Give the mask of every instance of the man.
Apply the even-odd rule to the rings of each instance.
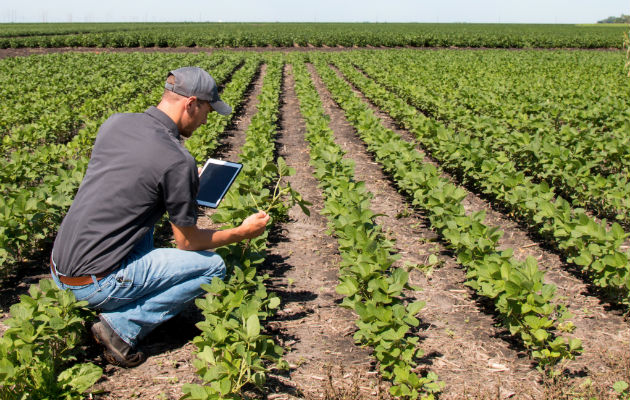
[[[137,349],[137,343],[158,325],[177,314],[190,302],[203,293],[202,284],[211,282],[212,277],[225,277],[225,264],[218,254],[207,250],[261,235],[270,217],[262,212],[250,216],[238,227],[219,231],[197,228],[196,199],[199,184],[198,169],[194,159],[181,143],[180,137],[188,137],[207,120],[207,115],[213,110],[223,115],[230,114],[231,108],[220,100],[215,80],[205,71],[196,67],[185,67],[169,72],[163,97],[157,107],[150,107],[145,113],[113,115],[100,127],[85,176],[74,200],[60,227],[51,255],[51,274],[59,288],[72,290],[78,300],[86,300],[90,307],[100,310],[100,321],[93,325],[92,332],[97,342],[104,347],[104,357],[110,363],[125,367],[133,367],[143,362],[146,356]],[[153,248],[153,226],[167,211],[177,248]]]

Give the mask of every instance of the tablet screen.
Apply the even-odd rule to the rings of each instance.
[[[242,164],[213,159],[209,159],[206,163],[200,175],[200,181],[199,192],[197,198],[197,202],[202,205],[214,208],[218,207],[221,200],[227,192],[227,191],[242,168]]]

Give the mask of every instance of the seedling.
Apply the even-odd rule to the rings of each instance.
[[[410,208],[405,205],[402,211],[398,212],[395,216],[396,219],[406,218],[412,215],[413,213],[413,212]]]
[[[403,266],[404,269],[409,273],[412,269],[416,269],[420,271],[428,278],[430,278],[433,272],[434,268],[432,265],[427,264],[423,264],[413,263],[406,261]]]

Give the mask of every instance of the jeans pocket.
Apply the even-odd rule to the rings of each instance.
[[[112,277],[106,277],[98,282],[98,285],[94,284],[90,284],[83,287],[72,290],[75,295],[75,298],[79,301],[87,301],[90,308],[97,308],[99,304],[103,302],[110,294],[113,283]]]

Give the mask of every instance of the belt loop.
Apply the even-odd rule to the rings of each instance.
[[[94,284],[98,288],[97,291],[99,292],[101,291],[101,287],[96,276],[97,275],[92,274],[91,277]]]

